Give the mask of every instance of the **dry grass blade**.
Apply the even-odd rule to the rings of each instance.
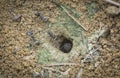
[[[120,3],[116,2],[112,0],[104,0],[109,3],[120,7]]]
[[[80,24],[78,25],[82,27],[80,28],[83,28],[86,32],[87,30],[84,26],[79,23],[79,21],[74,18],[62,5],[59,6],[66,12],[68,16],[74,20],[77,24]]]
[[[68,74],[71,69],[70,67],[69,69],[68,69],[64,72],[63,73],[63,74],[59,76],[59,78],[63,76],[64,75],[68,75]]]
[[[52,68],[46,67],[41,67],[44,69],[50,70],[55,72],[62,73],[64,73],[60,71]]]
[[[56,63],[58,64],[53,64],[43,65],[46,66],[80,66],[80,64],[72,63]]]
[[[58,77],[62,77],[62,75],[68,75],[68,72],[72,69],[70,68],[64,72],[51,68],[47,67],[41,67],[44,69],[58,73],[62,74]]]
[[[83,68],[80,68],[79,72],[78,73],[76,78],[81,78],[81,76],[83,72]]]
[[[49,70],[54,72],[59,73],[62,75],[64,75],[65,72],[62,72],[58,70],[52,68],[46,67],[41,67],[44,69]]]

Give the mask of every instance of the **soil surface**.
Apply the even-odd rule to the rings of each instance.
[[[86,39],[87,40],[88,40],[87,48],[84,45],[82,49],[77,43],[81,41],[78,36],[74,36],[79,33],[79,31],[74,31],[75,35],[74,35],[70,33],[73,28],[72,27],[69,33],[64,27],[63,27],[57,24],[59,26],[55,27],[53,26],[56,21],[60,18],[60,22],[62,21],[66,21],[66,19],[61,16],[60,16],[63,11],[65,14],[65,11],[60,9],[62,8],[54,2],[56,0],[40,0],[36,1],[32,0],[1,0],[0,3],[0,78],[54,78],[58,77],[63,78],[120,78],[120,8],[111,4],[107,3],[102,0],[57,0],[61,2],[56,2],[62,5],[70,6],[72,8],[68,10],[76,10],[72,12],[76,12],[81,16],[76,16],[77,21],[78,21],[88,30],[83,32]],[[45,50],[42,50],[47,47],[50,52],[53,51],[52,56],[54,56],[52,59],[58,62],[58,66],[59,67],[53,66],[55,65],[49,66],[44,66],[46,60],[44,61],[40,59],[44,58],[39,54],[43,52],[44,53],[49,51]],[[60,64],[61,64],[61,59],[58,59],[59,56],[65,58],[64,62],[63,63],[69,62],[74,63],[79,65],[59,65]],[[91,47],[92,46],[93,51],[95,48],[95,54],[92,53],[90,56],[92,55],[92,62],[91,60],[91,56],[89,59],[87,55],[89,55],[91,49],[87,49]],[[98,33],[100,35],[96,37],[95,33],[99,31],[103,31]],[[80,52],[84,51],[87,50],[87,52],[83,53],[77,53]],[[55,53],[58,52],[56,57],[55,59],[55,54]],[[69,18],[71,18],[70,16],[66,14]],[[120,1],[116,0],[116,1],[120,3]],[[49,61],[47,65],[50,65]],[[74,22],[74,20],[71,21]]]

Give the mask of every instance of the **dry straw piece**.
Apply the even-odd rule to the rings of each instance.
[[[112,0],[104,0],[109,3],[117,6],[120,7],[120,3],[116,2]]]
[[[84,26],[79,23],[79,21],[74,18],[65,8],[61,5],[61,8],[66,12],[68,16],[72,18],[80,27],[81,25],[81,29],[82,27],[86,32],[87,30]]]

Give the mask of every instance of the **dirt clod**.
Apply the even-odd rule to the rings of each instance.
[[[108,6],[110,7],[106,8],[106,12],[109,14],[113,15],[117,15],[120,14],[120,8],[118,8],[114,6]]]

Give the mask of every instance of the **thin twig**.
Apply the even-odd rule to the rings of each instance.
[[[88,30],[84,27],[84,26],[79,23],[79,21],[74,18],[62,5],[59,6],[66,12],[68,16],[72,18],[78,25],[86,31]]]
[[[64,72],[51,68],[47,67],[41,67],[44,69],[48,70],[62,74],[60,76],[65,75],[69,74],[67,73],[72,69],[70,68]]]
[[[109,3],[117,6],[120,7],[120,3],[116,2],[112,0],[104,0]]]
[[[64,75],[68,75],[68,74],[71,69],[70,67],[69,69],[68,69],[64,72],[63,73],[63,74],[59,76],[59,78],[63,76]]]
[[[63,75],[65,73],[58,70],[52,68],[46,67],[41,67],[44,69],[51,70],[51,71],[59,73]]]
[[[83,72],[83,68],[80,68],[79,72],[78,73],[76,78],[81,78]]]
[[[87,30],[83,25],[79,23],[79,21],[74,18],[64,7],[57,2],[55,1],[57,0],[51,2],[55,3],[57,6],[58,6],[62,8],[67,14],[67,15],[75,21],[83,30],[87,31]]]
[[[43,65],[46,66],[80,66],[80,64],[72,63],[56,63],[58,64],[53,64]]]

